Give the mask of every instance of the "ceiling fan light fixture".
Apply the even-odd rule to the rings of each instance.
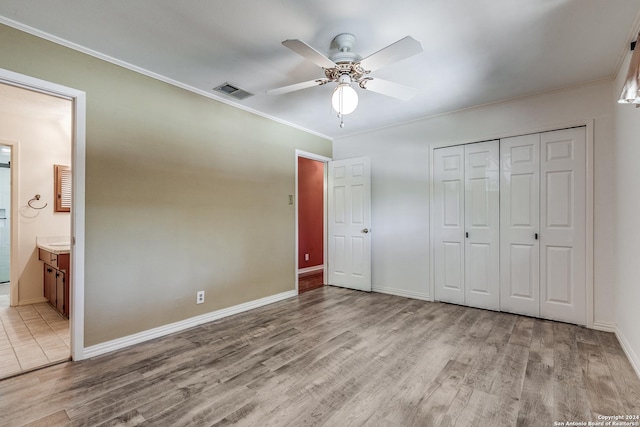
[[[340,82],[334,90],[332,96],[332,108],[338,113],[340,117],[352,113],[357,108],[358,102],[358,94],[351,86],[351,80],[349,76],[345,75],[340,77]]]
[[[337,83],[332,94],[331,101],[333,109],[337,112],[340,119],[340,127],[344,127],[344,115],[352,113],[358,107],[358,95],[352,86],[353,81],[363,89],[400,99],[407,100],[415,95],[416,89],[368,76],[370,72],[422,52],[421,43],[409,36],[407,36],[364,58],[352,51],[355,41],[355,35],[348,33],[341,33],[336,36],[332,43],[332,48],[337,48],[337,52],[328,57],[301,40],[295,39],[287,39],[281,43],[286,47],[322,68],[326,77],[309,81],[298,83],[266,91],[270,94],[278,95],[329,83]]]

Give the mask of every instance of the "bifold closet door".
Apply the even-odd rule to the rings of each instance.
[[[540,317],[579,324],[586,324],[586,143],[586,129],[582,127],[540,134],[541,175],[540,222],[540,268]]]
[[[499,143],[498,140],[444,148],[434,150],[434,195],[433,199],[435,300],[498,310],[499,305]]]
[[[499,310],[499,256],[500,252],[499,229],[499,140],[465,145],[465,305],[489,309]]]
[[[539,273],[540,269],[539,258],[539,216],[540,206],[539,202],[540,172],[540,133],[504,139],[500,140],[501,162],[500,196],[501,212],[501,250],[501,293],[500,310],[504,311],[538,317],[540,313],[539,306]]]
[[[434,258],[435,300],[460,304],[465,304],[464,285],[464,204],[465,200],[464,185],[464,146],[454,146],[434,150],[434,195],[433,199],[434,207],[433,213],[434,235]]]
[[[516,313],[579,324],[586,324],[586,250],[585,246],[586,226],[586,140],[585,127],[563,130],[503,139],[501,143],[501,268],[501,310]]]

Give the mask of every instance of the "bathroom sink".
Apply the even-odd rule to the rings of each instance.
[[[55,242],[53,243],[48,243],[47,245],[55,247],[64,246],[70,246],[70,242]]]

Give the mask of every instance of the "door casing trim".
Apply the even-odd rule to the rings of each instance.
[[[0,83],[67,99],[73,101],[71,163],[73,172],[72,179],[71,242],[71,266],[73,281],[70,290],[70,344],[71,356],[73,360],[84,360],[84,308],[85,250],[85,184],[86,162],[86,92],[0,68]]]
[[[299,232],[298,201],[299,197],[298,181],[299,177],[298,173],[298,158],[305,158],[318,161],[324,163],[323,198],[323,257],[324,261],[323,265],[323,276],[326,280],[328,272],[327,243],[327,192],[328,170],[327,165],[332,159],[324,156],[298,149],[295,149],[295,190],[294,199],[295,221],[295,253],[294,257],[295,267],[295,277],[294,281],[295,287],[295,292],[299,293],[299,285],[298,274],[299,258],[298,254],[299,248]]]

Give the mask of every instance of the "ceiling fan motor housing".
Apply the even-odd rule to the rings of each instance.
[[[338,51],[329,57],[333,62],[337,64],[346,63],[354,63],[359,61],[363,58],[352,51],[355,44],[356,39],[354,35],[349,33],[338,34],[334,39],[334,43],[337,47]]]
[[[338,81],[342,75],[346,75],[350,77],[352,81],[359,81],[366,73],[358,63],[363,57],[350,50],[353,48],[356,39],[354,35],[349,33],[343,33],[336,36],[333,41],[339,50],[328,57],[335,63],[336,67],[324,69],[325,75],[332,81]]]

